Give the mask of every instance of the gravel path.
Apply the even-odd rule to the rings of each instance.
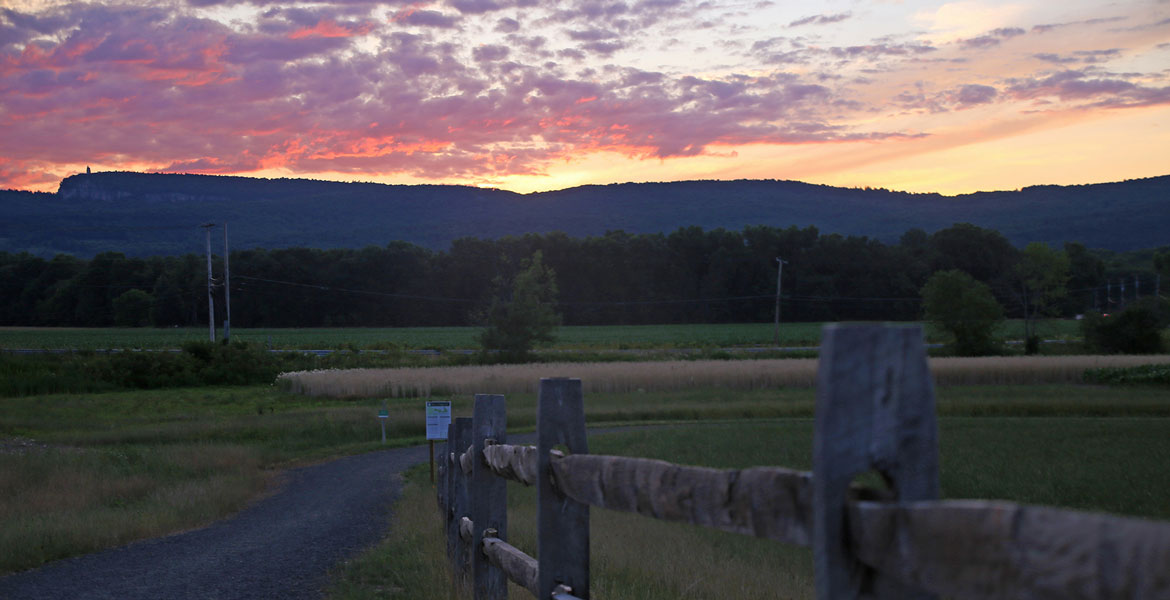
[[[401,492],[400,474],[409,467],[428,460],[428,446],[415,446],[352,456],[284,472],[285,483],[276,491],[234,516],[201,529],[138,542],[122,547],[54,562],[37,569],[0,578],[0,600],[209,600],[318,599],[323,596],[330,568],[382,539],[388,530],[391,506]],[[589,427],[588,435],[644,429],[655,426]],[[509,444],[534,444],[535,433],[509,434]]]
[[[390,506],[400,493],[398,473],[428,458],[426,446],[372,452],[288,471],[280,489],[232,517],[198,530],[138,542],[127,546],[55,562],[41,568],[0,578],[0,600],[64,599],[77,600],[97,599],[148,600],[308,599],[322,597],[330,568],[385,536],[388,526]]]
[[[197,530],[141,541],[122,547],[51,563],[41,568],[0,578],[0,600],[204,600],[321,599],[332,567],[382,539],[388,530],[391,506],[401,492],[400,474],[407,468],[428,459],[428,447],[418,446],[366,453],[287,471],[279,489],[236,515]],[[589,428],[588,435],[647,428],[646,426]],[[534,433],[508,435],[509,444],[535,444]]]

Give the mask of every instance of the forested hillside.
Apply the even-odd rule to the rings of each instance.
[[[873,238],[820,233],[816,228],[749,227],[739,230],[681,228],[668,235],[614,232],[580,239],[558,233],[487,240],[463,237],[441,252],[405,242],[354,249],[243,249],[230,254],[232,323],[238,327],[477,325],[476,314],[537,250],[557,275],[560,308],[565,324],[769,322],[773,316],[778,257],[784,257],[782,317],[786,321],[901,320],[921,318],[920,289],[934,271],[957,268],[988,284],[1011,316],[1021,310],[1016,268],[1022,253],[998,232],[964,224],[929,233],[910,229],[889,245]],[[120,253],[102,253],[90,261],[63,255],[48,260],[28,253],[0,253],[0,325],[188,325],[207,324],[206,258],[198,254],[131,259]],[[1170,247],[1123,255],[1093,252],[1076,242],[1061,246],[1069,264],[1068,292],[1053,314],[1073,315],[1093,308],[1109,311],[1141,295],[1150,295],[1160,283],[1153,263],[1170,268]],[[222,256],[215,257],[216,303],[224,301]]]
[[[1009,192],[991,192],[952,197],[863,189],[850,189],[772,180],[704,181],[589,186],[525,195],[499,190],[443,185],[405,186],[284,179],[126,173],[98,173],[72,176],[62,181],[58,194],[0,191],[0,250],[31,253],[48,258],[60,252],[87,258],[108,250],[132,256],[179,255],[200,250],[204,241],[199,224],[229,222],[235,248],[355,248],[404,241],[438,252],[462,236],[493,240],[502,236],[561,231],[573,237],[598,236],[617,229],[631,233],[668,233],[690,225],[737,230],[754,225],[814,227],[823,232],[865,236],[890,244],[911,227],[933,232],[961,221],[1002,232],[1015,247],[1037,240],[1055,245],[1074,239],[1089,247],[1124,251],[1164,244],[1166,223],[1170,223],[1170,176],[1114,183],[1078,186],[1037,186]]]

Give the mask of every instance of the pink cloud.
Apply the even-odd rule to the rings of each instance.
[[[6,53],[1,83],[6,94],[6,129],[14,133],[0,142],[0,156],[17,154],[76,162],[121,156],[171,172],[237,173],[278,166],[296,171],[403,172],[425,177],[484,177],[521,173],[541,173],[549,162],[596,149],[643,157],[695,156],[713,147],[747,143],[799,143],[863,138],[886,134],[852,133],[811,116],[813,106],[831,98],[831,90],[790,77],[677,78],[635,69],[617,69],[594,81],[571,78],[539,66],[502,62],[510,54],[509,47],[487,45],[470,50],[471,62],[460,59],[460,47],[425,36],[398,31],[384,35],[382,54],[338,59],[329,50],[341,48],[364,25],[315,13],[291,13],[273,12],[267,25],[254,33],[238,33],[211,22],[184,20],[149,25],[111,15],[100,32],[82,27],[69,42]],[[544,38],[517,38],[516,47],[540,52]],[[174,86],[199,74],[202,86]],[[61,150],[62,133],[79,142]],[[474,62],[494,65],[491,72],[480,70]],[[617,43],[600,34],[596,43]],[[512,142],[535,141],[529,148]]]
[[[1132,83],[1116,79],[1089,79],[1086,72],[1066,70],[1039,77],[1011,80],[1008,91],[1017,98],[1030,99],[1048,96],[1056,96],[1063,100],[1091,98],[1105,94],[1114,95],[1131,91],[1137,87]]]
[[[53,189],[62,178],[46,169],[47,165],[0,157],[0,182],[6,189]]]
[[[572,30],[568,31],[569,38],[575,41],[592,42],[611,39],[619,37],[619,33],[597,28],[592,28],[585,30]]]
[[[1040,101],[1055,97],[1064,102],[1081,102],[1078,106],[1085,108],[1091,107],[1104,108],[1127,108],[1165,104],[1170,103],[1170,87],[1147,87],[1126,80],[1120,76],[1099,74],[1089,70],[1064,70],[1027,78],[1013,79],[1008,81],[1007,93],[1017,99]]]
[[[1021,28],[999,28],[976,37],[967,39],[960,40],[959,44],[964,49],[984,49],[1000,45],[1002,41],[1015,37],[1026,34],[1025,30]]]
[[[481,177],[512,173],[540,173],[550,161],[594,150],[609,150],[637,157],[664,158],[701,155],[712,148],[747,143],[800,143],[883,138],[898,132],[854,132],[826,120],[821,107],[840,101],[829,88],[792,75],[688,77],[617,67],[570,77],[555,64],[533,65],[511,60],[517,52],[548,56],[543,36],[508,36],[510,46],[488,44],[467,49],[428,34],[396,30],[397,23],[376,25],[326,8],[270,9],[254,30],[233,30],[215,22],[150,10],[91,7],[62,21],[74,31],[59,44],[35,44],[0,52],[0,87],[5,93],[4,139],[0,141],[0,156],[22,155],[33,161],[127,160],[163,171],[229,173],[281,167],[295,171],[404,172],[426,177]],[[585,52],[611,55],[625,46],[619,32],[629,18],[653,13],[650,3],[622,8],[615,3],[562,16],[567,24],[594,13],[605,23],[571,28],[581,47],[562,51],[562,57]],[[362,33],[380,36],[380,54],[336,55]],[[416,25],[442,26],[439,13],[416,10],[395,15]],[[659,9],[681,11],[679,3],[661,2]],[[891,55],[914,51],[890,47]],[[486,9],[483,3],[461,9]]]
[[[520,22],[515,19],[504,17],[497,20],[497,23],[495,27],[495,31],[506,33],[514,33],[520,30]]]
[[[488,62],[504,60],[508,57],[510,50],[508,47],[499,45],[484,45],[473,48],[473,58],[478,62]]]
[[[829,51],[833,57],[850,59],[857,58],[876,58],[886,56],[914,56],[936,51],[938,49],[926,43],[875,43],[875,44],[841,47],[833,47]]]
[[[971,106],[993,102],[998,95],[998,91],[995,87],[977,84],[966,84],[961,86],[953,95],[954,101],[963,106]]]
[[[1086,20],[1058,23],[1043,24],[1032,26],[1032,33],[1045,33],[1069,27],[1082,26],[1090,26],[1125,21],[1128,17],[1119,16],[1115,17],[1095,18]]]
[[[402,10],[392,18],[394,22],[407,25],[426,27],[449,28],[454,28],[458,26],[459,18],[455,16],[442,13],[438,11],[411,8]]]
[[[620,41],[596,41],[584,43],[580,47],[581,49],[593,54],[606,58],[610,57],[617,52],[625,48],[627,43]]]
[[[1008,81],[959,80],[942,90],[911,86],[890,100],[871,100],[884,72],[909,64],[929,78],[935,55],[951,61],[959,49],[883,38],[864,45],[819,46],[804,38],[745,39],[727,52],[750,67],[701,76],[667,68],[648,70],[619,63],[643,44],[637,33],[645,23],[699,24],[694,5],[670,0],[635,2],[602,0],[538,10],[527,0],[465,0],[432,8],[395,1],[390,18],[373,17],[368,4],[332,2],[265,8],[256,22],[240,27],[194,17],[186,8],[135,8],[94,4],[52,9],[36,15],[0,11],[0,185],[34,185],[53,164],[122,164],[168,172],[243,173],[280,167],[295,173],[342,172],[478,179],[544,172],[550,163],[604,150],[635,158],[665,159],[719,153],[741,144],[804,144],[909,138],[925,133],[848,126],[852,117],[904,110],[943,112],[994,103],[1064,102],[1060,107],[1115,107],[1165,103],[1168,92],[1142,79],[1092,70],[1045,72]],[[1052,57],[1086,62],[1110,60],[1119,50],[1068,50]],[[1002,29],[984,34],[1000,40],[1024,34],[1024,30]],[[842,15],[819,15],[806,25],[840,22]],[[476,27],[493,36],[484,41],[465,34]],[[796,73],[774,64],[810,64]]]
[[[824,25],[836,23],[849,19],[853,14],[850,12],[824,15],[814,15],[796,20],[789,23],[787,27],[796,27],[806,25]]]
[[[345,38],[368,34],[373,28],[373,23],[351,24],[341,24],[329,19],[322,19],[312,27],[304,27],[288,35],[289,39],[298,39],[314,37],[333,38]]]
[[[999,90],[992,86],[980,84],[963,84],[955,88],[935,93],[924,92],[925,84],[920,81],[915,90],[904,90],[894,97],[894,102],[899,106],[908,110],[937,114],[955,110],[962,110],[972,108],[976,106],[995,102],[1000,96]]]
[[[1037,59],[1056,64],[1068,64],[1072,63],[1091,64],[1106,62],[1121,56],[1121,50],[1116,48],[1111,49],[1097,50],[1077,50],[1068,55],[1063,55],[1055,53],[1039,53],[1032,55]]]

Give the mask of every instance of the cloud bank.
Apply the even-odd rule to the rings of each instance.
[[[166,6],[126,4],[63,4],[51,8],[0,9],[0,183],[0,187],[43,188],[84,163],[167,172],[230,173],[350,174],[356,178],[399,174],[426,181],[491,182],[508,176],[545,174],[551,166],[601,152],[636,160],[671,160],[732,153],[737,147],[917,139],[931,131],[873,117],[884,112],[963,113],[980,107],[1014,105],[1019,110],[1104,110],[1170,104],[1165,71],[1114,72],[1107,67],[1138,52],[1128,47],[1087,47],[1039,43],[1076,29],[1117,27],[1121,17],[1061,23],[1015,23],[940,46],[907,33],[866,39],[817,37],[864,17],[857,10],[775,19],[794,36],[777,38],[773,27],[753,26],[750,12],[684,0],[590,1],[548,5],[529,0],[453,0],[443,3],[336,1],[321,2],[196,0]],[[982,71],[980,61],[1011,51],[1026,72]],[[931,69],[948,75],[932,87]]]

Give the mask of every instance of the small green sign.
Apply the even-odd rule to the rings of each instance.
[[[389,413],[387,409],[381,409],[378,414],[378,418],[382,419],[386,419],[389,417]]]

